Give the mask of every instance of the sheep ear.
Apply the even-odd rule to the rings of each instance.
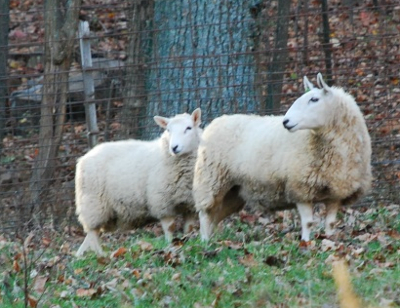
[[[307,92],[314,88],[314,85],[311,83],[307,77],[308,76],[304,76],[303,79],[303,81],[305,92]]]
[[[194,110],[191,115],[194,125],[197,126],[201,124],[201,110],[202,109],[198,108]]]
[[[330,91],[330,87],[327,85],[323,79],[322,75],[323,74],[319,73],[317,75],[317,83],[320,88],[324,89],[324,93],[328,92]]]
[[[154,121],[157,122],[155,123],[161,127],[161,128],[166,129],[169,122],[169,119],[164,117],[158,116],[154,116]]]

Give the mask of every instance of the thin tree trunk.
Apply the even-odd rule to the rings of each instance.
[[[31,179],[31,211],[40,222],[40,215],[42,208],[42,204],[41,199],[47,188],[54,173],[56,164],[57,152],[60,144],[63,127],[65,121],[66,107],[66,103],[68,88],[68,72],[70,68],[71,56],[75,41],[78,23],[78,16],[81,0],[45,0],[45,67],[41,113],[39,139],[39,153],[35,161],[34,167]]]
[[[309,19],[308,0],[304,0],[304,12],[303,10],[304,20],[303,39],[304,40],[303,47],[303,63],[306,67],[307,66],[309,65],[308,48],[308,24]]]
[[[291,0],[278,0],[278,9],[277,24],[275,42],[275,46],[269,68],[268,73],[268,94],[266,102],[266,109],[272,111],[276,111],[280,109],[281,92],[282,90],[283,78],[287,62],[287,58],[288,50],[287,52],[288,31],[290,15],[290,10]]]
[[[7,80],[7,67],[8,45],[9,19],[9,0],[0,0],[0,156],[2,151],[2,141],[4,136],[6,119],[6,103],[8,95]]]
[[[146,31],[152,23],[154,12],[154,0],[130,0],[130,6],[128,10],[128,21],[129,41],[126,64],[124,94],[124,102],[121,114],[121,129],[119,139],[134,138],[140,137],[140,133],[138,125],[139,115],[144,111],[147,102],[146,81],[147,69],[146,64],[150,56],[151,42],[151,35],[150,31]]]
[[[324,50],[325,56],[326,75],[325,79],[329,85],[332,85],[332,47],[330,41],[330,30],[329,23],[328,8],[328,4],[327,0],[322,0],[321,4],[322,6],[322,25],[323,29],[322,38],[323,43],[322,44]]]

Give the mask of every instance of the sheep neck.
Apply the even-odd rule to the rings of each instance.
[[[311,157],[314,165],[326,166],[324,168],[329,167],[333,160],[337,161],[341,159],[350,163],[353,158],[349,149],[362,149],[363,146],[360,140],[359,135],[362,130],[361,126],[363,125],[357,115],[353,115],[349,114],[340,118],[340,119],[333,121],[323,128],[315,129],[310,131],[308,145],[310,151],[313,155]]]

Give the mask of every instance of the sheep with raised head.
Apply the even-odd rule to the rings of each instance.
[[[142,227],[151,222],[160,221],[167,240],[171,241],[174,229],[174,221],[177,215],[181,215],[185,218],[184,232],[188,232],[195,222],[195,211],[192,193],[193,174],[197,151],[201,136],[202,130],[199,126],[201,122],[201,109],[196,109],[191,115],[184,113],[171,118],[155,116],[154,121],[165,130],[160,137],[152,141],[130,140],[103,143],[95,147],[78,160],[75,179],[76,213],[87,234],[85,239],[77,252],[77,256],[81,256],[86,250],[91,249],[100,255],[104,254],[99,241],[99,231],[125,230]]]
[[[318,203],[326,203],[325,233],[330,236],[333,232],[339,206],[352,204],[369,190],[371,183],[371,142],[364,118],[353,97],[340,88],[327,86],[320,73],[317,78],[319,88],[314,88],[308,79],[304,77],[305,94],[298,98],[284,116],[226,115],[215,119],[204,131],[199,148],[195,169],[193,189],[196,209],[199,213],[201,238],[208,241],[216,225],[227,216],[240,210],[245,203],[252,204],[257,203],[269,210],[297,208],[300,215],[302,231],[301,239],[308,242],[313,221],[313,204]]]

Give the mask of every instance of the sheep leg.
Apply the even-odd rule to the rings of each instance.
[[[313,208],[312,204],[308,203],[298,203],[296,204],[300,215],[301,221],[302,230],[301,235],[301,239],[304,241],[309,241],[310,239],[311,227],[313,224]]]
[[[99,239],[99,235],[98,231],[94,230],[89,230],[91,231],[88,231],[86,236],[83,242],[78,250],[76,254],[77,258],[83,256],[84,252],[90,249],[94,251],[97,255],[101,256],[105,256],[105,255],[101,247]]]
[[[164,232],[165,238],[168,242],[171,242],[173,238],[173,233],[175,230],[175,218],[173,217],[165,217],[161,219],[161,224]]]
[[[334,226],[335,226],[337,214],[340,204],[337,202],[335,203],[326,204],[326,209],[325,228],[325,234],[328,236],[330,236],[334,234],[335,230]]]
[[[185,215],[184,220],[185,220],[184,227],[184,234],[187,234],[193,231],[195,223],[196,223],[196,218],[194,214],[190,214],[192,215]]]
[[[200,227],[201,240],[206,242],[210,239],[212,234],[215,227],[215,224],[210,215],[206,211],[202,211],[202,209],[199,213]]]

